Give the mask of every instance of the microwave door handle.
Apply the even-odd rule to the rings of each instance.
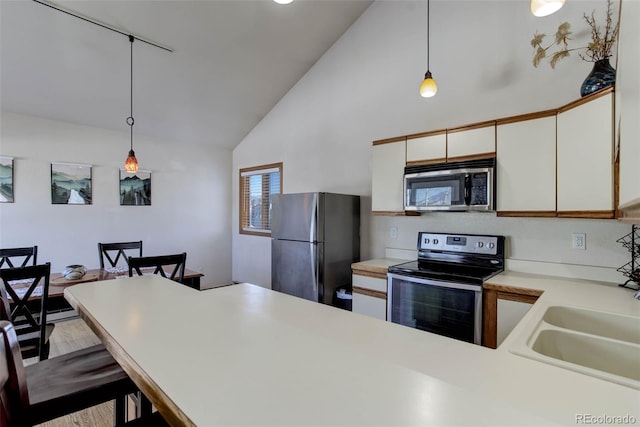
[[[472,182],[470,174],[465,174],[464,181],[464,199],[465,205],[469,206],[471,202],[471,190]]]

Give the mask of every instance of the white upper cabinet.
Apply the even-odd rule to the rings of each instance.
[[[485,157],[491,157],[495,155],[496,147],[496,129],[495,122],[489,122],[485,123],[461,128],[447,130],[447,157],[448,161],[464,160]]]
[[[434,132],[420,136],[411,136],[407,137],[406,145],[407,155],[407,165],[415,164],[442,163],[446,161],[447,153],[447,139],[446,130]]]
[[[386,214],[404,214],[403,185],[404,173],[404,169],[406,162],[406,141],[404,137],[399,139],[389,140],[374,142],[373,148],[372,181],[372,211],[375,213]]]
[[[613,90],[608,90],[584,98],[561,109],[557,117],[557,204],[558,216],[604,218],[614,218],[614,160],[613,137]]]
[[[511,120],[499,121],[497,127],[497,149],[496,153],[497,161],[497,207],[498,215],[511,216],[555,216],[556,208],[556,114],[554,110],[543,117],[530,115]]]

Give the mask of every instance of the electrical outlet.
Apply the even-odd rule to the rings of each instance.
[[[398,236],[398,228],[396,227],[391,227],[390,230],[390,237],[392,240],[396,240]]]
[[[586,250],[586,234],[584,233],[573,233],[572,236],[572,247],[573,249],[582,250]]]

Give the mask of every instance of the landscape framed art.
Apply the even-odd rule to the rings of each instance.
[[[51,162],[51,192],[52,204],[92,205],[92,165],[71,163]]]
[[[151,205],[151,171],[145,170],[140,170],[135,173],[130,173],[120,169],[120,186],[119,190],[120,198],[120,205],[127,206],[147,206]]]
[[[13,157],[5,156],[0,156],[0,203],[14,203],[14,161]]]

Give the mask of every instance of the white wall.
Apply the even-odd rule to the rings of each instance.
[[[119,173],[129,148],[129,134],[90,127],[3,112],[1,117],[0,154],[14,157],[14,187],[15,203],[0,203],[0,247],[17,247],[38,245],[38,262],[50,261],[54,272],[61,271],[67,264],[82,264],[92,269],[99,266],[97,243],[143,240],[143,254],[152,256],[187,251],[187,268],[205,273],[202,284],[225,284],[231,281],[231,259],[229,248],[231,243],[229,210],[231,182],[230,151],[200,146],[184,146],[177,142],[134,137],[134,147],[141,169],[152,170],[152,206],[119,206]],[[92,164],[93,205],[51,205],[50,180],[50,165],[52,161]]]
[[[640,40],[640,1],[627,1],[623,3],[623,14],[621,25],[618,69],[616,87],[616,107],[620,116],[618,130],[621,143],[620,186],[620,202],[625,203],[637,198],[640,194],[640,65],[640,56],[638,52],[638,40]]]
[[[426,24],[425,1],[376,1],[313,67],[233,152],[233,279],[270,287],[270,242],[269,238],[239,235],[238,230],[238,168],[283,161],[283,189],[285,193],[308,191],[330,191],[363,195],[362,240],[362,259],[383,256],[385,246],[414,249],[417,230],[501,233],[510,238],[510,256],[550,262],[593,263],[613,268],[625,263],[629,255],[614,242],[631,228],[613,221],[510,219],[497,218],[492,214],[438,214],[416,218],[371,217],[370,213],[372,140],[397,136],[558,107],[578,98],[580,85],[593,66],[574,55],[561,61],[553,71],[546,63],[536,70],[531,64],[533,50],[529,43],[536,30],[552,35],[565,19],[573,24],[575,44],[587,39],[589,32],[581,16],[594,10],[601,21],[606,2],[569,1],[559,12],[547,18],[535,18],[530,14],[527,1],[453,0],[431,2],[431,70],[440,90],[434,98],[424,100],[417,93],[426,68]],[[570,249],[570,232],[587,232],[588,251],[579,253]],[[399,226],[399,239],[392,242],[388,240],[390,226]]]

